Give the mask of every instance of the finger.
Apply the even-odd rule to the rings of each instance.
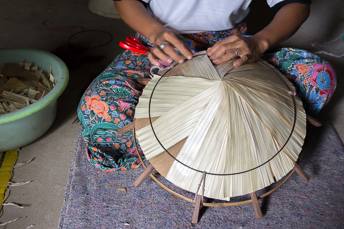
[[[242,59],[243,63],[249,62],[248,61],[249,59],[248,55],[242,55],[241,54],[240,59]]]
[[[190,59],[192,58],[192,52],[186,47],[182,41],[176,37],[176,35],[171,32],[165,32],[163,36],[165,40],[172,44],[185,58]]]
[[[215,44],[215,45],[207,49],[207,55],[210,57],[212,57],[215,53],[220,52],[221,52],[221,50],[223,47],[223,45]]]
[[[226,46],[222,45],[218,47],[217,47],[215,51],[211,53],[213,54],[209,55],[208,55],[211,60],[213,60],[218,58],[226,54],[227,53],[229,53],[229,51],[228,51]]]
[[[156,47],[151,49],[151,53],[155,55],[154,56],[160,60],[168,65],[168,64],[172,63],[173,60],[168,56],[161,50],[158,48]]]
[[[213,53],[217,52],[218,49],[222,46],[230,43],[234,43],[240,40],[242,38],[238,35],[232,35],[223,40],[218,42],[213,46],[209,48],[208,47],[207,54],[211,56]]]
[[[239,58],[233,62],[233,66],[236,68],[241,66],[247,62],[248,58],[246,55],[245,57]]]
[[[166,45],[164,49],[163,50],[167,55],[175,61],[179,63],[180,63],[184,62],[185,58],[184,56],[179,55],[173,47],[169,45]]]
[[[157,66],[161,65],[160,64],[158,60],[159,59],[156,59],[152,53],[148,53],[148,58],[151,64]]]
[[[251,51],[247,43],[243,40],[237,40],[237,41],[229,43],[228,43],[224,46],[226,50],[226,52],[231,52],[229,53],[236,54],[232,57],[239,56],[251,55]],[[210,59],[213,61],[219,58],[220,58],[222,53],[217,52],[210,56]]]
[[[238,56],[233,52],[228,52],[230,53],[226,53],[226,54],[221,56],[216,59],[215,59],[211,61],[215,64],[221,64],[225,62],[229,61],[236,58]]]
[[[216,53],[211,57],[210,57],[213,63],[216,64],[220,64],[233,59],[237,57],[242,59],[244,63],[247,62],[248,58],[251,54],[251,53],[245,42],[241,41],[238,41],[233,43],[227,44],[226,48],[228,51],[221,55],[218,54],[220,53]]]
[[[242,47],[242,43],[239,41],[235,41],[237,42],[233,42],[225,44],[217,48],[215,52],[214,52],[210,55],[209,56],[210,59],[213,60],[220,58],[222,56],[227,53],[232,53],[230,54],[234,57],[238,55],[237,54],[236,55],[237,49],[240,53],[242,49],[245,49]]]

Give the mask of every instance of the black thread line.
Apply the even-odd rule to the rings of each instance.
[[[277,152],[277,153],[268,160],[260,165],[250,169],[239,172],[233,173],[223,174],[207,172],[208,171],[202,171],[198,169],[193,168],[190,166],[182,162],[175,157],[166,149],[157,136],[155,131],[153,125],[151,114],[151,104],[153,96],[154,93],[157,86],[161,80],[165,76],[161,76],[161,77],[157,82],[154,87],[150,96],[149,103],[148,112],[150,125],[154,136],[160,145],[168,154],[170,156],[176,161],[186,167],[194,171],[207,174],[209,175],[222,176],[229,176],[243,174],[257,169],[265,165],[275,158],[285,147],[288,143],[291,137],[294,132],[296,123],[297,115],[297,109],[296,105],[295,96],[291,95],[293,103],[294,109],[294,120],[292,128],[290,133],[286,141],[282,147]],[[282,80],[289,90],[291,90],[288,84],[283,80]]]

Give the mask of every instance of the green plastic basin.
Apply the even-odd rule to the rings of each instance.
[[[17,111],[1,115],[0,116],[0,152],[20,147],[29,144],[44,134],[54,122],[56,115],[57,100],[63,92],[68,84],[69,74],[68,70],[63,61],[54,55],[45,51],[25,49],[0,49],[0,63],[15,62],[20,62],[24,60],[35,64],[44,70],[49,72],[51,70],[56,82],[55,87],[50,92],[37,102]]]

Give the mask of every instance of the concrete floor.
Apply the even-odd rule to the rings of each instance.
[[[12,188],[9,201],[28,204],[32,206],[22,209],[16,209],[12,207],[6,207],[1,222],[18,217],[25,217],[19,221],[6,227],[9,228],[24,228],[33,224],[36,228],[49,229],[58,227],[59,214],[63,204],[64,190],[67,180],[70,164],[75,148],[75,142],[80,131],[79,125],[73,122],[78,101],[83,91],[94,77],[108,64],[119,50],[116,43],[129,33],[129,29],[120,21],[97,16],[90,13],[87,7],[87,0],[73,0],[48,1],[42,0],[31,1],[23,0],[14,0],[10,1],[2,1],[0,9],[0,27],[2,31],[0,35],[0,43],[3,48],[36,48],[52,51],[66,61],[70,69],[70,84],[59,102],[59,110],[57,120],[47,134],[32,144],[23,148],[20,153],[19,162],[35,157],[35,161],[25,167],[15,169],[14,181],[34,180],[31,184],[22,187]],[[343,31],[343,12],[337,11],[344,8],[337,5],[343,4],[341,0],[335,0],[328,2],[314,0],[313,11],[311,16],[303,27],[291,40],[288,44],[295,44],[302,47],[309,47],[310,41],[323,41],[331,38]],[[321,116],[321,121],[333,123],[344,140],[344,122],[340,119],[344,116],[343,82],[340,78],[337,92],[332,102],[325,110]],[[335,64],[339,79],[344,72],[343,65],[343,59],[330,59]],[[102,44],[111,38],[110,43],[97,48],[91,48]],[[87,30],[82,34],[75,34]],[[319,25],[322,29],[319,33]],[[337,22],[333,23],[336,17]],[[324,17],[326,12],[328,17]]]

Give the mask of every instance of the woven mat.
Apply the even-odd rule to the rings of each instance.
[[[177,199],[157,186],[152,180],[147,180],[138,188],[132,187],[132,182],[142,171],[141,169],[125,172],[105,173],[95,168],[87,162],[82,141],[78,140],[75,158],[70,173],[69,182],[66,189],[64,209],[62,209],[60,221],[60,228],[84,229],[131,228],[284,228],[344,228],[344,149],[343,144],[334,129],[330,126],[309,130],[304,149],[301,155],[300,164],[312,179],[307,183],[295,174],[276,192],[263,202],[264,219],[256,220],[251,206],[216,208],[207,208],[198,224],[194,227],[190,224],[193,208],[190,203]]]

